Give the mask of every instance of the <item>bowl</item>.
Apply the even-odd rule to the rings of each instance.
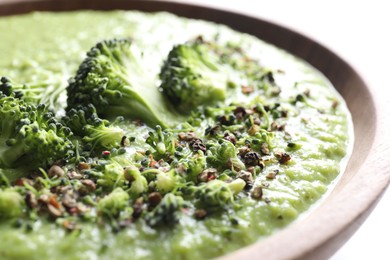
[[[25,13],[36,10],[47,11],[66,11],[84,9],[106,10],[115,9],[132,9],[149,12],[166,11],[185,17],[207,20],[227,25],[236,30],[254,35],[291,53],[305,60],[323,73],[333,84],[346,101],[351,112],[354,125],[355,142],[351,158],[344,173],[339,180],[334,189],[307,217],[290,225],[286,228],[266,239],[222,257],[228,259],[248,258],[253,259],[285,259],[298,258],[302,259],[323,258],[329,257],[347,240],[366,218],[374,207],[378,199],[390,181],[390,175],[385,173],[390,164],[386,161],[390,155],[390,151],[386,147],[390,140],[390,136],[384,134],[385,113],[381,110],[372,88],[350,65],[334,53],[314,40],[274,23],[237,13],[199,6],[181,3],[164,1],[84,0],[13,0],[12,2],[0,1],[0,16]]]

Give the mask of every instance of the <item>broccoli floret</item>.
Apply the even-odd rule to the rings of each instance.
[[[171,133],[167,131],[163,131],[161,127],[160,126],[156,126],[156,128],[155,132],[149,132],[149,136],[147,138],[145,142],[155,149],[155,153],[153,154],[154,158],[159,159],[168,157],[169,155],[173,155],[175,152],[175,146],[176,138],[173,137]]]
[[[163,93],[181,114],[187,114],[200,105],[208,105],[225,99],[227,95],[227,87],[233,83],[229,78],[230,74],[227,65],[223,63],[220,55],[218,52],[218,46],[199,40],[198,40],[174,46],[170,52],[160,72],[161,86]]]
[[[174,169],[171,170],[167,172],[165,172],[159,171],[156,175],[156,182],[155,180],[156,188],[162,193],[166,193],[170,192],[176,188],[181,181],[180,180],[181,178],[176,173]]]
[[[126,192],[121,188],[116,188],[116,189],[111,192],[111,193],[100,200],[97,207],[99,213],[107,217],[117,217],[126,207],[130,198],[127,192]]]
[[[207,163],[206,162],[206,156],[204,156],[203,152],[199,151],[196,151],[198,152],[191,157],[187,157],[180,160],[179,161],[177,165],[177,168],[182,170],[180,171],[184,171],[182,175],[187,181],[190,181],[196,183],[198,182],[198,175],[202,173],[202,172],[206,167]]]
[[[82,141],[86,144],[90,145],[92,151],[96,148],[112,150],[110,149],[114,148],[119,147],[122,139],[124,135],[124,131],[118,127],[111,126],[109,120],[100,119],[97,114],[95,107],[91,104],[85,106],[78,106],[75,108],[68,111],[66,116],[62,119],[65,124],[72,130],[75,135],[82,137]]]
[[[168,225],[168,226],[173,225],[179,222],[180,216],[180,210],[188,206],[187,204],[181,196],[177,196],[171,193],[167,193],[163,198],[159,204],[150,212],[145,215],[145,220],[147,224],[151,226]]]
[[[23,95],[23,93],[18,89],[25,89],[25,86],[21,87],[20,85],[13,84],[9,79],[5,77],[1,77],[0,80],[0,90],[3,94],[7,96],[11,96],[11,95],[17,98],[21,98]]]
[[[234,202],[234,197],[232,197],[242,191],[246,184],[244,180],[240,179],[237,179],[229,183],[219,180],[213,180],[203,184],[199,186],[194,186],[190,188],[194,190],[194,197],[200,201],[204,206],[219,207],[225,207],[230,204]]]
[[[217,143],[209,143],[209,148],[207,151],[207,162],[214,167],[221,169],[231,169],[237,171],[245,169],[245,165],[238,156],[238,151],[236,147],[230,142],[224,140],[221,144]]]
[[[107,188],[112,189],[118,186],[120,187],[124,186],[124,173],[123,166],[118,163],[115,161],[109,161],[107,162],[103,161],[102,163],[101,161],[99,167],[96,167],[94,170],[99,172],[103,174],[100,176],[102,177],[97,180],[97,184]]]
[[[106,190],[112,190],[118,187],[125,189],[129,193],[132,198],[136,198],[140,194],[147,191],[148,187],[148,182],[146,178],[133,163],[126,153],[112,152],[111,155],[106,158],[98,160],[96,164],[93,164],[91,169],[85,170],[84,173],[88,175],[92,178],[96,179],[97,184],[102,187]]]
[[[21,98],[26,102],[38,105],[39,104],[47,104],[50,109],[55,109],[58,101],[59,96],[61,95],[61,91],[50,91],[50,85],[45,83],[27,84],[20,84],[13,82],[8,78],[4,77],[0,77],[0,91],[4,93],[5,95],[9,96],[13,94],[16,98]]]
[[[69,138],[72,136],[71,130],[55,119],[53,113],[49,112],[46,106],[42,104],[37,105],[27,104],[22,100],[14,97],[14,95],[6,96],[0,91],[0,168],[14,168],[21,165],[32,168],[49,166],[58,160],[68,159],[74,155],[74,147]]]
[[[3,219],[8,219],[12,218],[19,217],[23,214],[24,201],[22,196],[17,192],[12,190],[6,189],[8,190],[1,190],[0,188],[0,220]]]
[[[159,192],[164,194],[167,193],[172,192],[183,186],[185,186],[185,180],[179,175],[177,173],[175,169],[172,169],[166,172],[163,171],[159,169],[151,168],[142,172],[142,173],[149,181],[152,187],[155,187]]]
[[[133,119],[139,119],[152,127],[159,125],[166,127],[183,121],[183,117],[178,115],[163,96],[156,85],[155,80],[156,76],[149,73],[147,70],[148,65],[143,60],[143,54],[137,47],[135,43],[128,39],[115,39],[113,40],[107,40],[97,43],[87,54],[87,56],[80,66],[74,78],[70,79],[67,89],[68,98],[67,102],[68,106],[67,110],[74,108],[80,104],[84,105],[93,104],[96,108],[99,116],[108,117],[124,116]]]
[[[132,165],[131,161],[127,158],[126,154],[113,154],[107,158],[100,159],[94,164],[92,164],[91,169],[84,170],[84,173],[95,179],[98,185],[102,187],[107,190],[112,190],[118,187],[125,188],[126,184],[125,171],[123,170],[127,167]]]
[[[142,175],[138,168],[134,166],[129,166],[124,169],[124,173],[125,179],[129,181],[131,186],[129,190],[127,191],[133,196],[131,197],[136,197],[140,194],[147,191],[148,187],[148,183],[146,178]]]

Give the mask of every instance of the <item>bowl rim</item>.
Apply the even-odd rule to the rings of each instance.
[[[121,6],[135,7],[134,9],[167,10],[182,16],[206,20],[226,24],[225,17],[232,17],[240,26],[230,26],[236,30],[254,35],[308,61],[327,76],[331,73],[336,73],[337,65],[347,69],[349,74],[353,76],[356,83],[361,85],[367,92],[364,98],[372,104],[371,110],[373,111],[367,144],[363,147],[355,147],[353,154],[358,149],[366,149],[362,157],[355,159],[360,161],[360,165],[356,166],[349,164],[347,171],[355,171],[345,187],[335,190],[313,211],[318,214],[311,213],[303,220],[297,221],[266,239],[223,256],[224,259],[250,258],[284,259],[297,258],[311,259],[314,255],[318,258],[325,258],[331,255],[347,240],[366,218],[390,182],[390,162],[386,161],[390,154],[389,144],[390,136],[386,134],[386,130],[389,125],[387,118],[388,112],[388,106],[382,102],[377,91],[368,83],[366,79],[341,57],[314,39],[308,37],[292,28],[254,16],[199,4],[164,0],[114,0],[106,2],[107,6],[111,5],[112,9],[132,9],[134,8],[117,8]],[[47,6],[54,11],[67,11],[82,7],[86,9],[99,9],[104,5],[104,0],[95,1],[91,0],[78,1],[74,0],[14,0],[12,1],[0,1],[0,16],[9,15],[12,9],[14,14],[24,13],[34,10],[48,10]],[[249,26],[254,23],[260,23],[274,30],[295,36],[295,40],[311,43],[311,55],[327,54],[337,61],[336,68],[327,68],[332,72],[326,73],[323,67],[330,64],[313,64],[314,57],[306,57],[296,47],[294,52],[290,49],[294,42],[286,43],[274,36],[272,41],[262,38],[258,30]],[[211,13],[220,15],[213,17],[207,17]],[[328,228],[324,223],[331,223],[332,228]],[[183,8],[180,13],[175,8]]]

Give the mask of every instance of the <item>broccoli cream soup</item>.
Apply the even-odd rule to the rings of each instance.
[[[353,143],[352,126],[349,113],[343,100],[324,76],[305,62],[256,38],[210,22],[180,18],[168,13],[149,14],[131,11],[81,11],[60,13],[38,13],[0,18],[0,194],[0,259],[208,259],[223,255],[266,238],[296,220],[311,207],[330,189],[344,168]]]

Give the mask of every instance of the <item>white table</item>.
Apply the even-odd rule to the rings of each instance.
[[[387,1],[352,1],[348,0],[340,1],[331,0],[321,1],[297,0],[293,1],[269,0],[213,0],[191,0],[190,2],[239,12],[266,19],[293,29],[313,38],[328,47],[352,65],[376,90],[385,101],[390,105],[390,81],[384,77],[390,77],[390,16]],[[390,259],[390,188],[363,225],[340,250],[335,253],[331,260],[362,259]]]

